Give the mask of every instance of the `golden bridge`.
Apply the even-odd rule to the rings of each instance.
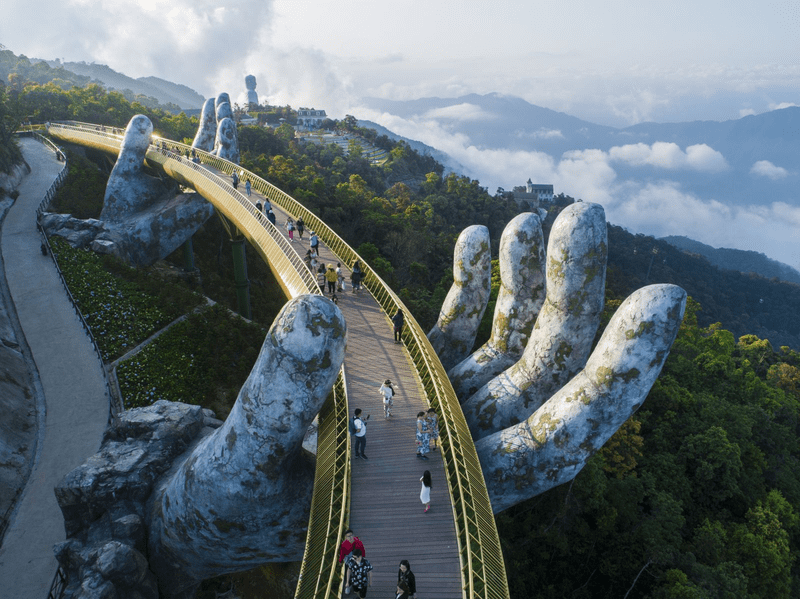
[[[146,164],[201,194],[238,233],[245,237],[269,266],[288,298],[320,292],[316,279],[281,229],[273,225],[255,205],[257,199],[268,199],[278,218],[300,218],[319,235],[321,260],[350,267],[360,259],[367,293],[343,294],[338,303],[348,324],[348,348],[344,365],[331,395],[320,412],[315,483],[303,560],[296,598],[341,598],[343,570],[338,561],[338,549],[346,529],[351,527],[363,542],[374,569],[371,595],[387,596],[394,591],[399,560],[410,560],[420,595],[429,598],[508,598],[509,592],[499,539],[480,464],[458,401],[446,373],[425,334],[398,296],[346,242],[299,202],[246,169],[242,178],[251,181],[253,195],[249,197],[231,186],[230,174],[244,170],[238,165],[180,143],[154,136],[145,157]],[[414,432],[417,412],[433,407],[439,416],[440,448],[424,466],[433,474],[432,510],[424,514],[418,496],[422,463],[414,457]],[[391,378],[397,389],[393,418],[370,421],[367,451],[370,460],[351,463],[347,419],[352,406],[379,417],[383,408],[376,389],[385,378]],[[48,126],[49,134],[56,139],[118,155],[125,131],[83,123],[53,123]],[[402,309],[406,318],[402,345],[392,344],[390,316]],[[191,151],[199,157],[199,164],[187,159]]]

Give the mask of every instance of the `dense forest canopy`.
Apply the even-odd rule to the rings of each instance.
[[[668,244],[610,226],[606,321],[626,293],[647,283],[668,282],[684,286],[692,297],[683,326],[663,371],[645,403],[573,481],[503,513],[498,519],[513,596],[543,598],[789,598],[800,593],[800,462],[800,309],[800,287],[719,269]],[[404,145],[346,123],[339,123],[389,151],[389,160],[380,167],[331,145],[312,145],[295,139],[289,125],[271,129],[247,126],[238,130],[243,164],[307,205],[362,253],[402,296],[425,327],[431,324],[449,284],[453,244],[462,227],[485,223],[496,245],[504,225],[518,210],[515,204],[491,197],[475,180],[443,173],[442,166]],[[18,96],[25,112],[43,120],[74,119],[124,127],[134,113],[149,114],[160,134],[180,140],[192,138],[197,120],[163,114],[93,86],[65,91],[56,85],[27,84]],[[99,211],[103,185],[94,185],[94,207]],[[572,199],[561,198],[553,213]]]

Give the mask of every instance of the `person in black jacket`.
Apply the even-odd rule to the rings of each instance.
[[[416,597],[416,591],[415,576],[411,570],[409,561],[404,559],[400,563],[398,574],[398,587],[402,581],[408,589],[408,598],[413,599]]]
[[[404,323],[404,315],[401,310],[397,310],[396,314],[392,318],[394,334],[394,340],[395,344],[400,344],[402,339],[401,335]]]

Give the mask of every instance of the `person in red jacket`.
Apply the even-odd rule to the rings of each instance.
[[[340,547],[339,564],[343,563],[347,564],[346,560],[356,548],[360,549],[362,556],[366,555],[364,546],[358,537],[355,537],[352,529],[348,529],[345,533],[345,537]],[[346,566],[343,579],[343,583],[347,583],[349,566]]]
[[[345,533],[345,537],[340,547],[339,563],[343,563],[346,557],[350,555],[355,548],[359,548],[362,552],[362,556],[366,556],[365,547],[358,537],[356,537],[351,529],[348,529]]]

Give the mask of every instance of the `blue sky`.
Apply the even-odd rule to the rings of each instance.
[[[0,28],[0,42],[17,53],[42,58],[100,62],[131,76],[153,75],[190,86],[209,98],[225,88],[235,97],[242,93],[244,76],[252,72],[259,81],[258,92],[272,102],[324,107],[335,117],[357,108],[361,95],[400,99],[496,92],[519,96],[530,102],[604,124],[622,126],[645,120],[729,119],[800,101],[800,4],[795,0],[676,0],[658,3],[627,0],[587,1],[583,0],[539,1],[399,0],[389,3],[364,0],[242,0],[238,2],[199,0],[31,0],[6,6]]]
[[[413,120],[365,110],[359,98],[371,96],[398,100],[499,92],[600,124],[621,127],[645,121],[729,120],[800,104],[800,0],[672,0],[668,2],[559,0],[496,0],[490,3],[465,0],[336,0],[241,0],[237,2],[202,0],[18,0],[4,6],[0,42],[16,53],[39,58],[102,63],[130,76],[157,76],[192,88],[209,98],[224,90],[242,102],[246,74],[256,75],[260,99],[274,104],[323,108],[335,119],[351,114],[378,122],[398,133],[446,151],[488,187],[521,185],[528,177],[558,185],[556,190],[603,204],[611,221],[642,233],[686,235],[713,245],[757,250],[800,269],[800,196],[731,209],[723,198],[699,195],[680,185],[681,168],[695,168],[698,156],[720,165],[726,161],[714,148],[667,147],[653,143],[636,151],[665,173],[656,183],[618,177],[619,155],[581,147],[561,157],[526,151],[479,147],[458,129],[458,118],[475,118],[474,108],[466,105],[446,115],[427,114]],[[800,165],[770,162],[752,164],[751,176],[769,180],[800,178]]]

